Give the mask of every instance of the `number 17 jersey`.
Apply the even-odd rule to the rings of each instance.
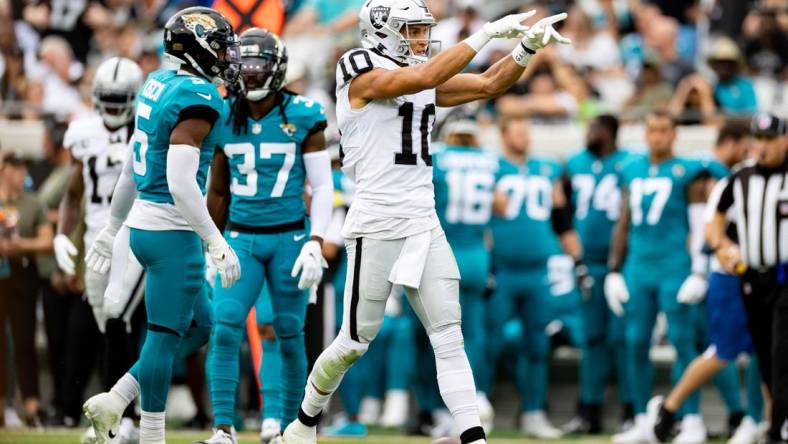
[[[427,231],[438,224],[435,209],[432,163],[430,152],[430,136],[435,117],[435,90],[431,89],[390,99],[377,99],[358,109],[351,109],[349,94],[351,82],[358,76],[374,69],[392,70],[404,66],[374,49],[355,49],[346,53],[339,59],[337,69],[337,119],[341,137],[342,170],[356,185],[355,195],[344,231],[352,237],[356,235],[375,236],[369,230],[375,230],[374,225],[383,225],[382,219],[412,219],[427,218],[434,223],[421,224],[421,231]],[[398,238],[414,234],[414,224],[403,223],[400,229],[388,230],[378,238]],[[366,214],[377,217],[379,224],[367,220],[361,223]]]

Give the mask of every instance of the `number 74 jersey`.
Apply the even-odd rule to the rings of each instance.
[[[435,205],[430,148],[430,136],[435,118],[435,90],[431,89],[386,100],[374,100],[361,109],[351,109],[348,93],[352,79],[374,69],[394,70],[403,65],[373,49],[355,49],[347,52],[339,59],[336,73],[337,119],[341,137],[342,171],[357,185],[353,206],[364,213],[391,218],[419,218],[435,216]]]

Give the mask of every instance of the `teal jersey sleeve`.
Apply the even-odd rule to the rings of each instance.
[[[630,155],[628,152],[619,150],[603,158],[598,157],[587,151],[582,151],[572,156],[567,160],[565,172],[569,179],[571,192],[568,197],[573,211],[573,225],[581,239],[586,260],[590,262],[604,264],[607,260],[613,227],[620,217],[621,201],[620,175]]]
[[[549,257],[561,252],[558,239],[552,228],[551,220],[553,183],[560,177],[561,169],[559,163],[546,159],[533,158],[527,161],[525,165],[517,166],[506,160],[500,160],[500,179],[497,183],[496,190],[507,195],[507,205],[503,215],[495,215],[490,223],[493,237],[493,261],[496,267],[505,268],[516,266],[525,266],[542,263]]]
[[[208,121],[214,126],[200,147],[200,161],[196,179],[201,190],[205,193],[207,174],[218,139],[217,127],[221,117],[223,100],[215,86],[203,78],[182,74],[167,70],[159,70],[150,74],[136,100],[135,128],[133,146],[133,170],[139,198],[157,203],[174,203],[166,179],[167,157],[172,131],[181,121],[191,119],[203,119]]]
[[[435,190],[436,209],[443,228],[451,245],[456,248],[484,248],[484,232],[490,220],[497,172],[499,164],[497,155],[477,148],[449,146],[433,154],[433,179]]]
[[[701,166],[710,176],[717,180],[721,179],[730,175],[730,169],[725,165],[721,162],[715,158],[710,158],[706,159],[700,159]]]
[[[304,218],[306,213],[303,197],[306,175],[303,160],[304,142],[317,132],[323,131],[326,126],[325,110],[320,105],[306,97],[285,93],[280,102],[268,113],[260,119],[249,118],[245,130],[235,133],[232,122],[223,122],[221,132],[222,138],[220,147],[229,161],[231,199],[229,217],[231,223],[257,227],[279,225],[297,221]],[[229,105],[226,112],[230,112]]]

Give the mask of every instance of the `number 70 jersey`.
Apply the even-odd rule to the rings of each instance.
[[[337,120],[341,135],[342,171],[357,185],[353,206],[365,213],[391,218],[416,218],[434,216],[435,206],[430,148],[430,136],[435,118],[435,90],[431,89],[386,100],[373,100],[363,108],[351,109],[348,93],[352,80],[358,76],[374,69],[394,70],[403,65],[372,49],[355,49],[347,52],[339,59],[337,69]]]

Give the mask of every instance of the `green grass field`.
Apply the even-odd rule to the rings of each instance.
[[[58,430],[42,432],[35,432],[20,430],[6,430],[0,429],[0,443],[7,444],[62,444],[79,443],[81,431],[63,430]],[[342,439],[320,438],[319,443],[350,444],[428,444],[432,441],[427,438],[407,437],[377,432],[364,439]],[[190,432],[168,431],[167,438],[167,444],[191,444],[194,440],[208,438],[207,432],[202,433]],[[494,433],[490,441],[494,444],[536,443],[541,441],[527,439],[519,436],[514,432],[502,432]],[[571,443],[578,444],[595,444],[610,443],[609,435],[591,438],[575,438],[549,442],[555,444]],[[239,444],[255,444],[259,442],[255,433],[241,434]],[[716,441],[708,441],[712,443]]]

